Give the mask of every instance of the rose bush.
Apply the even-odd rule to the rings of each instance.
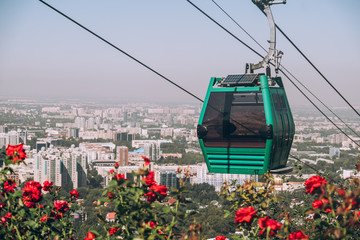
[[[14,146],[9,145],[6,150],[6,158],[2,160],[4,165],[0,172],[0,181],[1,191],[0,202],[1,216],[0,239],[67,239],[72,238],[74,231],[71,222],[71,215],[75,210],[76,204],[75,199],[70,196],[66,199],[60,199],[58,192],[59,188],[53,189],[53,183],[47,181],[42,184],[35,181],[27,181],[23,189],[17,190],[17,186],[14,180],[8,178],[13,173],[12,164],[23,164],[26,157],[22,144]],[[44,194],[47,194],[47,200],[44,199]]]
[[[216,239],[356,239],[360,239],[360,180],[353,177],[348,179],[344,185],[338,186],[322,176],[313,176],[304,182],[305,187],[302,191],[307,194],[308,204],[300,203],[300,208],[305,210],[300,213],[291,215],[289,210],[293,207],[282,204],[274,187],[274,180],[271,174],[265,174],[263,184],[250,181],[238,186],[235,182],[224,184],[220,194],[227,199],[230,207],[224,217],[233,217],[233,221],[237,226],[237,233],[226,237],[219,234]],[[104,191],[102,197],[96,202],[99,220],[106,230],[106,236],[101,236],[95,231],[89,231],[83,239],[201,239],[202,227],[196,220],[189,226],[189,230],[183,234],[176,231],[176,227],[180,219],[189,216],[178,210],[188,200],[184,197],[185,183],[180,177],[180,187],[169,189],[165,186],[158,185],[155,179],[155,173],[149,170],[150,160],[144,156],[144,167],[140,167],[137,172],[133,172],[130,179],[117,171],[119,165],[115,164],[115,171],[110,171],[112,179],[109,183],[109,188]],[[34,181],[25,182],[24,188],[19,189],[15,181],[8,177],[14,173],[11,164],[25,164],[26,155],[21,144],[14,146],[8,146],[6,150],[6,157],[3,161],[4,165],[0,172],[0,239],[74,239],[73,217],[71,215],[80,207],[77,201],[80,193],[76,190],[69,191],[66,197],[59,197],[60,188],[47,181],[41,183]],[[114,222],[108,223],[101,212],[102,208],[110,203],[115,214]],[[177,174],[182,174],[183,170],[179,168]]]
[[[238,225],[238,231],[241,235],[234,235],[231,239],[268,239],[272,238],[277,239],[360,239],[360,180],[354,177],[347,179],[345,185],[341,186],[331,183],[323,177],[319,176],[313,176],[304,182],[305,187],[305,191],[313,201],[310,206],[301,206],[305,210],[303,215],[297,215],[292,218],[289,213],[289,206],[280,206],[278,196],[274,189],[274,180],[270,174],[264,174],[265,183],[261,184],[249,181],[239,187],[234,183],[224,183],[221,194],[227,197],[232,206],[232,210],[238,209],[235,213],[234,220]],[[230,216],[232,212],[228,212],[226,217]],[[360,170],[360,164],[356,167]],[[302,204],[300,200],[298,204]]]

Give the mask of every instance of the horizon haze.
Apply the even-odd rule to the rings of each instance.
[[[2,36],[0,43],[0,97],[14,97],[60,99],[91,99],[95,101],[110,99],[121,102],[196,102],[198,101],[100,40],[38,1],[3,0],[0,4],[0,32]],[[230,74],[240,74],[244,73],[246,63],[256,63],[262,60],[204,16],[186,1],[109,1],[105,2],[96,0],[62,1],[48,0],[46,2],[101,36],[107,40],[197,96],[203,99],[211,77],[225,77]],[[343,1],[332,0],[304,1],[290,1],[283,5],[273,5],[272,9],[275,21],[315,65],[344,96],[355,106],[360,106],[360,99],[357,92],[360,86],[357,73],[358,56],[360,55],[360,29],[357,25],[360,20],[359,14],[360,2],[355,0]],[[343,101],[281,35],[277,31],[277,48],[285,53],[281,63],[322,100],[330,106],[347,106]],[[268,49],[269,30],[268,21],[251,1],[232,1],[216,1],[222,7],[266,49]],[[266,54],[210,1],[193,0],[194,3],[225,27],[260,53]],[[305,106],[309,105],[288,80],[283,77],[290,104],[294,106]]]

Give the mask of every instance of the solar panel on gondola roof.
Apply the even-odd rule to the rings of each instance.
[[[250,85],[254,84],[257,80],[258,78],[258,74],[242,74],[238,75],[229,75],[223,80],[222,84],[231,85]]]

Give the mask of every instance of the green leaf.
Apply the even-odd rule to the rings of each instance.
[[[98,199],[99,201],[104,202],[110,202],[110,200],[109,199],[105,197],[102,197]]]
[[[152,203],[152,207],[153,206],[157,208],[159,208],[163,207],[163,204],[157,203],[159,202],[156,202]]]
[[[13,195],[15,198],[16,196],[16,198],[21,196],[22,195],[22,191],[15,191]]]
[[[322,219],[320,218],[318,218],[313,221],[318,225],[322,222]]]
[[[163,207],[163,209],[162,209],[164,213],[169,213],[170,212],[170,208],[168,207]]]
[[[25,213],[25,210],[24,209],[20,209],[17,213],[18,216],[23,217],[24,217]]]
[[[18,201],[20,206],[23,207],[24,205],[22,199],[18,198],[20,199]]]
[[[104,192],[103,190],[102,196],[107,196],[108,192],[108,190],[107,188]]]
[[[31,220],[29,222],[28,220],[28,225],[33,228],[37,227],[38,225],[35,221]]]
[[[90,230],[90,232],[91,232],[98,236],[100,235],[97,231],[93,230]]]
[[[114,180],[112,180],[109,182],[109,186],[112,187],[116,187],[117,186],[117,182]]]

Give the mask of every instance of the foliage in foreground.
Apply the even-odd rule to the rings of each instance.
[[[357,178],[349,178],[344,186],[338,186],[335,184],[331,184],[324,178],[320,176],[314,176],[305,181],[305,185],[306,193],[310,195],[313,199],[311,206],[305,205],[302,199],[293,200],[293,205],[301,205],[302,213],[292,217],[289,212],[295,206],[282,206],[274,189],[274,180],[270,174],[264,174],[266,180],[264,184],[260,185],[254,182],[248,182],[240,186],[225,183],[221,194],[225,195],[232,205],[232,210],[235,211],[235,221],[238,225],[238,229],[239,235],[230,237],[233,239],[359,239],[360,235],[360,225],[359,221],[360,213],[360,180]],[[226,214],[231,215],[232,211]]]
[[[360,239],[359,227],[360,207],[360,180],[356,178],[347,179],[342,186],[332,183],[320,176],[314,176],[305,181],[305,189],[311,204],[307,205],[303,199],[295,199],[291,205],[285,205],[281,198],[281,194],[275,193],[273,177],[269,174],[264,174],[264,184],[249,181],[242,185],[231,183],[224,183],[220,196],[227,199],[227,204],[231,206],[224,217],[232,218],[237,228],[237,234],[224,234],[231,239]],[[180,185],[178,189],[168,189],[164,186],[158,185],[154,179],[154,172],[149,170],[149,159],[144,157],[145,166],[139,168],[137,172],[133,172],[133,179],[126,179],[124,175],[111,170],[112,178],[108,187],[96,203],[99,211],[98,218],[100,224],[104,229],[105,235],[90,229],[84,239],[202,239],[203,227],[195,219],[186,232],[182,233],[178,230],[179,223],[197,211],[185,209],[188,201],[186,197],[185,182],[180,176],[187,177],[189,173],[179,169]],[[14,180],[8,177],[13,173],[11,164],[23,164],[26,157],[22,144],[14,146],[9,145],[6,151],[6,158],[2,160],[4,165],[0,173],[0,221],[0,239],[74,239],[75,234],[73,213],[81,212],[82,206],[77,201],[79,194],[76,190],[72,190],[64,197],[59,195],[60,187],[54,187],[52,182],[46,181],[42,184],[34,181],[25,182],[24,188],[19,191]],[[115,214],[115,221],[110,223],[105,220],[101,210],[104,205],[111,206]],[[215,240],[224,240],[226,236],[217,236]],[[212,207],[215,214],[217,209],[223,206]]]

